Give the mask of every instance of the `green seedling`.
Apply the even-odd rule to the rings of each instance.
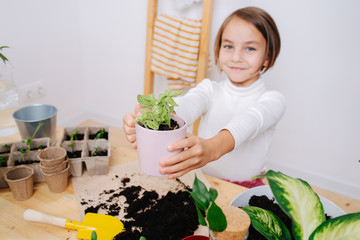
[[[30,157],[31,145],[32,141],[34,138],[36,134],[40,128],[41,127],[43,126],[43,122],[39,122],[39,123],[36,129],[31,137],[27,137],[26,140],[22,140],[22,142],[26,144],[28,148],[27,150],[28,154],[28,157],[30,161]]]
[[[9,151],[8,146],[8,144],[4,144],[3,146],[4,152],[5,152]]]
[[[0,166],[6,166],[7,165],[6,162],[6,156],[2,155],[1,157],[0,155]]]
[[[292,219],[292,229],[287,229],[283,222],[271,212],[260,208],[251,206],[242,208],[250,217],[252,226],[259,232],[268,239],[291,240],[290,230],[296,240],[313,240],[336,239],[359,239],[360,233],[360,213],[347,214],[328,220],[326,220],[323,206],[318,195],[313,191],[311,187],[306,181],[297,178],[293,178],[282,173],[269,170],[266,174],[257,176],[253,178],[263,177],[267,178],[274,197],[280,208]]]
[[[95,147],[95,151],[92,151],[91,153],[91,157],[96,156],[98,152],[99,148],[99,146],[97,147]]]
[[[72,148],[72,152],[74,153],[74,142],[72,141],[77,140],[77,135],[79,132],[79,130],[76,130],[71,134],[70,139],[70,143],[69,143],[66,145]]]
[[[154,94],[149,94],[148,96],[140,95],[140,93],[137,97],[138,102],[145,108],[140,109],[141,115],[138,116],[136,120],[137,123],[141,123],[144,127],[155,130],[158,130],[161,124],[168,125],[171,129],[171,119],[173,115],[175,106],[178,106],[172,97],[175,97],[181,95],[183,91],[179,91],[173,92],[172,89],[167,89],[164,94],[160,94],[158,99],[155,98]]]
[[[100,130],[100,131],[96,136],[94,139],[100,139],[104,137],[105,129],[103,128],[101,129]]]
[[[20,157],[21,161],[24,161],[25,150],[21,148],[18,148],[18,150],[21,154],[21,159]],[[30,157],[29,158],[30,160]]]
[[[217,190],[213,188],[207,189],[206,185],[200,180],[195,176],[195,177],[191,193],[189,190],[189,192],[193,199],[197,210],[199,223],[204,226],[208,226],[211,231],[217,232],[221,232],[225,230],[227,226],[227,221],[225,216],[221,208],[215,203],[215,199],[217,198],[218,194]]]
[[[8,60],[8,59],[0,52],[0,56],[1,60],[4,62],[5,65]],[[0,51],[1,51],[5,48],[10,48],[7,46],[2,46],[0,47]]]

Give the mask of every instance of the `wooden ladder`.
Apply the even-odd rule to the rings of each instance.
[[[210,40],[209,41],[210,35],[211,23],[213,8],[213,4],[214,0],[203,0],[202,23],[202,27],[200,37],[199,53],[198,62],[198,66],[195,84],[199,83],[202,80],[207,77],[208,69],[209,50]],[[145,62],[145,70],[144,91],[144,95],[150,94],[154,92],[154,72],[151,71],[151,64],[152,44],[154,27],[155,21],[157,14],[158,4],[158,0],[148,0],[147,21],[146,47]],[[197,132],[200,118],[193,123],[193,134],[197,136]]]

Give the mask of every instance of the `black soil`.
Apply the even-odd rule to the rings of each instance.
[[[89,152],[89,156],[107,156],[108,152],[109,151],[105,150],[103,151],[92,151],[94,152],[90,151]]]
[[[16,166],[24,164],[28,164],[39,163],[41,162],[38,160],[16,160],[15,162],[14,160],[14,165]]]
[[[159,127],[158,131],[161,131],[174,130],[179,128],[179,124],[175,120],[171,119],[170,124],[170,126],[165,124],[161,124]],[[144,125],[140,123],[138,124],[143,127],[144,127]]]
[[[170,125],[171,126],[165,125],[167,124],[162,124],[159,126],[159,130],[162,131],[167,130],[171,130],[178,129],[179,127],[178,122],[172,119],[171,118]]]
[[[274,198],[270,199],[266,196],[265,195],[259,196],[255,196],[255,195],[250,198],[249,203],[250,206],[254,206],[259,207],[263,209],[268,210],[272,212],[283,221],[283,222],[291,234],[291,239],[295,239],[291,232],[292,226],[292,220],[286,215],[275,201]],[[261,234],[251,225],[249,229],[249,233],[248,240],[266,240],[266,238]],[[330,217],[326,215],[326,219],[330,219]]]
[[[81,158],[81,151],[75,151],[73,152],[67,151],[67,154],[68,158]]]
[[[91,139],[91,140],[96,138],[96,136],[101,132],[99,129],[99,131],[93,134],[89,134],[89,139]],[[108,132],[104,132],[102,137],[100,138],[103,139],[109,140],[108,139]]]
[[[115,237],[114,240],[139,240],[142,235],[148,240],[157,240],[161,239],[172,240],[180,240],[187,236],[192,235],[198,227],[198,221],[196,209],[193,201],[189,193],[183,189],[176,192],[169,192],[161,198],[156,191],[147,191],[140,186],[135,186],[125,187],[126,183],[131,180],[128,178],[122,178],[121,183],[125,186],[118,189],[104,191],[100,194],[108,197],[106,203],[101,203],[97,205],[86,208],[85,212],[92,212],[97,213],[100,209],[110,215],[118,216],[124,206],[116,204],[120,198],[126,198],[127,208],[122,210],[125,210],[124,219],[121,219],[124,224],[126,230]],[[89,204],[83,200],[82,205]]]
[[[84,140],[84,134],[83,134],[77,133],[79,134],[76,134],[73,140]],[[66,141],[70,141],[71,139],[71,135],[67,135],[65,139]]]

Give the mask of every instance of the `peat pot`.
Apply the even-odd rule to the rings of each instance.
[[[34,170],[33,168],[22,165],[22,166],[15,167],[11,169],[6,172],[4,177],[10,188],[12,192],[15,199],[16,200],[25,200],[29,198],[33,195]]]

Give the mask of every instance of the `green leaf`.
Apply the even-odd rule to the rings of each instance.
[[[198,220],[201,225],[206,226],[207,226],[207,224],[203,215],[201,211],[197,205],[195,205],[196,207],[197,212],[198,216]]]
[[[258,207],[253,207],[245,207],[241,208],[250,216],[252,226],[265,237],[270,240],[291,240],[291,235],[289,231],[281,220],[275,214],[270,211],[265,210]]]
[[[183,92],[183,90],[178,91],[174,92],[173,92],[169,95],[172,97],[176,97],[182,94]]]
[[[325,240],[323,239],[330,240],[360,240],[360,212],[357,213],[352,213],[337,217],[329,220],[320,225],[310,236],[309,240]]]
[[[212,201],[209,209],[207,213],[207,220],[209,224],[209,229],[216,232],[221,232],[225,230],[227,226],[227,223],[226,218],[223,212],[219,206],[213,201]]]
[[[153,129],[154,130],[158,130],[159,128],[159,124],[157,122],[151,121],[147,121],[143,124],[149,128]]]
[[[168,96],[171,94],[173,90],[171,89],[166,89],[165,91],[165,95]]]
[[[196,173],[195,176],[192,189],[195,192],[204,193],[208,192],[206,185],[198,179]]]
[[[311,234],[319,225],[325,221],[325,216],[323,207],[317,194],[312,189],[308,183],[300,179],[290,177],[280,172],[276,172],[269,170],[264,176],[269,182],[270,187],[277,202],[281,208],[292,220],[293,224],[292,229],[295,239],[299,240],[302,239],[308,239]]]
[[[152,113],[151,109],[147,108],[142,108],[140,111],[142,115],[151,114]]]
[[[91,236],[91,240],[97,240],[97,236],[96,231],[92,231]]]
[[[208,207],[210,203],[208,197],[201,193],[197,192],[190,192],[190,194],[194,200],[197,207],[199,207],[200,210],[205,211]]]
[[[174,100],[174,99],[170,97],[166,97],[165,100],[165,102],[169,104],[171,106],[178,106]]]
[[[153,114],[156,116],[161,116],[163,112],[163,110],[159,105],[155,105],[153,109]]]
[[[147,96],[142,95],[138,94],[140,95],[137,95],[137,99],[140,104],[145,107],[153,107],[156,101],[156,100],[153,94],[151,94]]]
[[[5,65],[8,60],[2,53],[1,53],[0,52],[0,57],[1,59],[4,63]],[[1,45],[0,50],[3,50],[5,48],[10,48],[7,46],[2,46]]]
[[[210,195],[210,199],[211,201],[215,201],[216,197],[217,199],[218,194],[217,190],[213,188],[210,187],[209,191]]]

